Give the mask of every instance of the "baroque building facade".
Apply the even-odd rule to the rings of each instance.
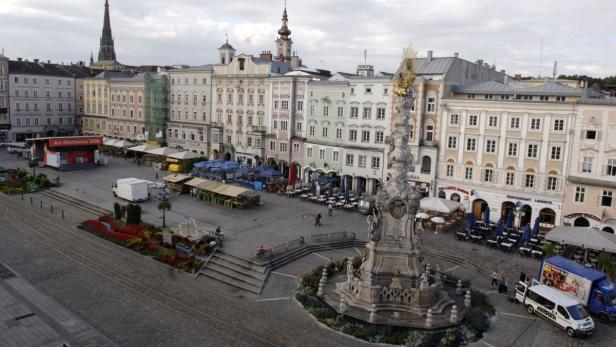
[[[9,136],[9,132],[11,125],[9,117],[9,59],[2,54],[0,54],[0,142],[8,140]]]
[[[108,81],[109,89],[109,112],[107,120],[107,131],[104,133],[108,136],[136,141],[145,141],[144,110],[144,75],[140,74],[132,77],[111,79]]]
[[[83,83],[85,111],[81,123],[82,132],[85,134],[100,135],[106,135],[113,136],[111,133],[112,128],[108,120],[110,113],[109,81],[115,78],[123,79],[136,76],[129,72],[104,71],[93,77],[84,79]]]

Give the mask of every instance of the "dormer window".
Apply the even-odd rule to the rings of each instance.
[[[238,59],[239,65],[239,70],[242,71],[244,70],[245,66],[245,58],[240,58]]]
[[[586,130],[585,139],[588,140],[596,140],[597,138],[597,131],[595,130]]]

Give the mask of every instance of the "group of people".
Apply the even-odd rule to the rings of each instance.
[[[320,212],[315,216],[315,220],[314,227],[321,226],[321,220],[322,216]],[[328,216],[333,216],[333,211],[334,207],[332,203],[329,203],[328,206]]]

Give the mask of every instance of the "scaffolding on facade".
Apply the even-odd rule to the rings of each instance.
[[[163,73],[146,73],[144,77],[145,83],[144,91],[145,111],[145,115],[144,119],[146,132],[146,139],[149,141],[154,141],[160,144],[166,142],[166,137],[165,130],[169,112],[169,83],[167,74]]]

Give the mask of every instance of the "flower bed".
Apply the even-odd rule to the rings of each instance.
[[[97,219],[87,220],[81,224],[81,228],[91,233],[115,243],[131,249],[144,255],[152,257],[157,260],[187,272],[193,272],[199,269],[203,263],[203,261],[192,256],[179,255],[174,248],[169,248],[162,245],[162,234],[160,230],[146,225],[121,225],[121,221],[114,220],[112,216],[106,215]],[[193,243],[187,240],[174,237],[176,241],[181,241],[188,244],[192,247]]]
[[[41,173],[35,176],[28,175],[27,171],[20,169],[15,170],[9,170],[4,181],[0,183],[0,192],[7,194],[19,194],[48,188],[59,185],[59,181],[52,183],[45,174]]]
[[[415,330],[410,328],[374,325],[345,316],[340,315],[317,296],[318,285],[323,272],[323,266],[319,266],[312,272],[302,277],[294,297],[319,321],[333,329],[373,343],[382,343],[411,346],[440,346],[444,347],[465,345],[469,342],[478,340],[489,327],[489,316],[494,314],[494,309],[480,292],[472,292],[472,309],[460,326],[443,331],[431,332]],[[328,277],[346,269],[347,258],[334,263],[328,264],[326,268]],[[358,267],[360,262],[354,259],[353,264],[354,268]]]

